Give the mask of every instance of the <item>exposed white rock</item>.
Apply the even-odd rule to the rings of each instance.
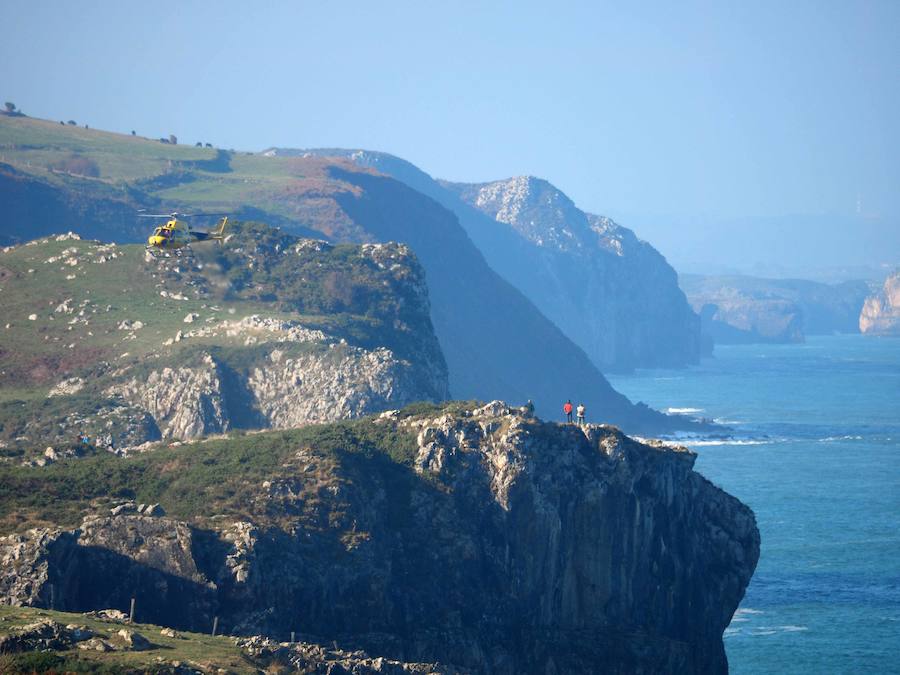
[[[53,387],[48,394],[48,397],[71,395],[76,393],[82,390],[85,384],[84,380],[79,377],[72,377],[62,381]]]
[[[862,333],[890,335],[900,335],[900,271],[896,271],[886,279],[880,292],[866,299],[859,318],[859,328]]]
[[[397,359],[390,350],[381,348],[371,351],[341,346],[322,353],[314,353],[286,359],[277,349],[270,357],[270,366],[253,369],[247,380],[247,386],[254,396],[256,406],[269,425],[278,428],[357,417],[389,407],[398,407],[422,398],[423,394],[413,383],[413,365]]]
[[[192,368],[165,368],[151,372],[145,380],[134,379],[126,383],[112,387],[107,391],[109,395],[120,395],[128,401],[146,410],[156,422],[165,438],[189,438],[227,430],[230,424],[224,402],[223,386],[218,367],[211,355],[204,354],[200,364]]]

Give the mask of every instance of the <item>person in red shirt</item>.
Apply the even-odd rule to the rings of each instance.
[[[572,423],[572,419],[573,407],[571,400],[567,400],[563,407],[563,411],[565,414],[567,419],[567,423]]]

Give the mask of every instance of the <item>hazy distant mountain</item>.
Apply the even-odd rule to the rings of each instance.
[[[435,180],[409,162],[385,153],[335,149],[298,150],[270,149],[272,155],[340,156],[394,177],[436,200],[454,213],[493,269],[526,295],[603,369],[629,369],[634,367],[679,366],[698,361],[700,351],[699,322],[678,286],[676,273],[652,246],[638,239],[633,232],[604,217],[587,214],[578,209],[566,195],[546,181],[532,177],[521,177],[479,185],[459,184]]]
[[[96,236],[125,242],[138,240],[137,219],[74,217],[70,210],[42,213],[43,200],[54,199],[77,183],[77,193],[83,196],[113,192],[156,209],[227,211],[280,226],[291,232],[353,243],[399,241],[411,246],[425,270],[431,304],[431,319],[449,369],[450,394],[458,398],[503,399],[518,403],[533,398],[540,415],[556,417],[565,398],[584,400],[591,420],[605,420],[635,431],[653,432],[685,423],[632,404],[614,390],[583,351],[574,344],[521,293],[495,273],[466,234],[455,215],[408,185],[334,157],[271,157],[165,144],[149,139],[69,127],[39,120],[2,118],[0,122],[0,141],[5,142],[4,159],[43,188],[41,192],[17,191],[7,182],[0,190],[24,202],[19,212],[26,215],[12,219],[0,214],[0,233],[13,240],[31,239],[47,227],[52,216],[60,220],[54,229],[86,229]],[[88,178],[53,170],[53,165],[73,155],[93,163],[95,175]]]
[[[806,335],[858,332],[859,312],[870,290],[864,281],[853,281],[836,284],[829,284],[797,279],[765,279],[741,275],[719,276],[683,275],[679,281],[694,309],[700,313],[704,334],[717,343],[782,342],[802,342]]]
[[[563,193],[548,182],[532,177],[520,177],[479,185],[442,183],[446,188],[499,223],[505,224],[522,239],[513,250],[493,248],[487,255],[492,265],[524,292],[574,340],[584,348],[601,367],[615,368],[680,366],[698,361],[700,350],[698,317],[693,313],[677,283],[677,274],[654,248],[608,218],[584,213]]]

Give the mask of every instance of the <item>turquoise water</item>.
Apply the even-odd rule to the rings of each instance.
[[[699,453],[695,469],[754,509],[762,539],[761,558],[744,600],[724,636],[732,673],[900,673],[900,340],[856,336],[811,337],[804,345],[749,345],[717,347],[714,358],[704,360],[700,366],[681,371],[640,371],[634,375],[610,377],[614,386],[631,398],[671,412],[713,418],[733,428],[730,439],[681,440]]]

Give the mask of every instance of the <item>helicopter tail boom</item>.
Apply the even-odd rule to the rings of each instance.
[[[209,232],[209,238],[221,241],[224,237],[224,233],[228,218],[227,216],[224,216],[215,228]]]

